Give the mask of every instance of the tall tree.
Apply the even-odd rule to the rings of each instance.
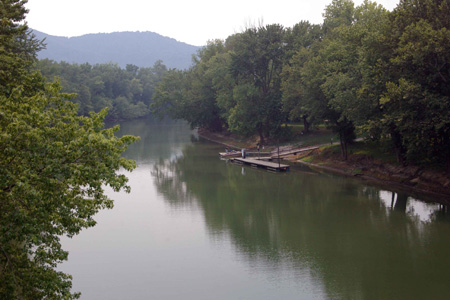
[[[27,75],[29,69],[36,59],[36,53],[43,48],[43,43],[34,38],[24,21],[27,11],[23,5],[28,1],[22,0],[6,0],[1,2],[0,7],[0,93],[11,93],[12,89],[15,84],[23,83],[23,76]]]
[[[450,107],[450,22],[448,16],[450,12],[450,1],[442,0],[432,1],[402,0],[393,12],[390,19],[390,25],[391,31],[388,40],[393,49],[393,55],[387,65],[391,70],[391,77],[382,100],[383,128],[390,128],[396,138],[396,144],[399,154],[404,160],[446,162],[449,173],[450,171]]]
[[[231,130],[244,134],[253,134],[257,132],[260,137],[260,142],[264,143],[265,136],[269,136],[278,130],[285,119],[285,115],[281,109],[281,73],[284,55],[284,43],[285,29],[280,25],[275,24],[251,28],[236,36],[231,56],[231,71],[236,83],[233,95],[236,106],[232,109],[228,122]]]
[[[162,117],[165,115],[167,115],[175,119],[184,119],[185,115],[184,111],[185,111],[183,103],[184,103],[185,81],[185,71],[170,69],[165,75],[157,86],[154,93],[153,97],[153,101],[150,107],[151,107],[152,112]]]
[[[153,111],[163,114],[165,113],[174,118],[187,120],[192,127],[197,127],[206,128],[213,131],[220,131],[226,127],[225,121],[226,115],[224,111],[226,100],[219,104],[226,94],[227,88],[227,63],[226,65],[227,56],[225,46],[223,42],[218,40],[208,42],[207,46],[199,50],[197,54],[194,58],[194,64],[188,71],[182,71],[170,70],[158,86],[155,93],[152,106]]]
[[[0,63],[13,62],[4,71],[0,85],[0,275],[0,299],[72,299],[80,296],[71,292],[71,276],[56,270],[57,264],[67,259],[68,253],[61,248],[60,235],[74,236],[84,228],[95,226],[93,215],[101,209],[113,207],[113,202],[104,195],[104,186],[109,185],[116,191],[123,189],[129,191],[126,176],[115,173],[121,168],[132,170],[135,166],[134,162],[121,158],[121,153],[137,138],[130,136],[114,137],[118,127],[103,129],[103,120],[106,110],[88,117],[78,116],[76,105],[67,100],[73,95],[61,94],[59,84],[46,84],[41,76],[30,69],[30,62],[35,59],[34,47],[14,47],[14,42],[20,42],[27,30],[26,25],[21,23],[26,12],[23,6],[26,1],[1,1],[1,40]],[[40,43],[33,40],[32,35],[25,38],[35,45]],[[3,40],[12,44],[4,45]],[[10,77],[13,73],[19,77]]]
[[[332,129],[339,134],[343,158],[347,159],[347,145],[355,138],[353,122],[345,115],[345,111],[339,103],[339,101],[351,99],[356,95],[356,83],[358,79],[354,77],[354,48],[340,39],[339,32],[350,27],[354,20],[355,9],[352,1],[346,0],[334,0],[325,10],[324,16],[323,35],[318,35],[321,39],[316,39],[315,43],[300,48],[292,57],[285,66],[283,72],[283,101],[284,109],[294,113],[301,113],[311,119],[327,122]]]
[[[302,84],[302,79],[301,70],[310,57],[313,50],[322,39],[323,35],[322,29],[320,25],[312,25],[308,22],[304,21],[297,24],[291,29],[287,29],[286,46],[287,50],[284,64],[283,65],[281,89],[282,89],[282,100],[283,110],[289,114],[290,120],[295,121],[302,119],[304,126],[304,131],[308,133],[310,125],[313,123],[315,117],[306,103],[304,86]]]

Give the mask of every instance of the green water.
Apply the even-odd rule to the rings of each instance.
[[[101,212],[97,217],[98,225],[74,238],[63,240],[63,246],[70,251],[69,261],[61,266],[62,270],[73,275],[74,291],[82,291],[82,299],[384,299],[450,299],[450,218],[440,204],[422,201],[419,197],[372,186],[365,182],[313,172],[299,167],[292,167],[289,173],[273,173],[232,164],[217,158],[222,146],[198,139],[195,133],[182,123],[147,121],[140,120],[121,124],[122,133],[140,135],[142,140],[126,152],[126,157],[135,159],[139,166],[130,176],[131,194],[107,192],[115,201],[115,209]]]

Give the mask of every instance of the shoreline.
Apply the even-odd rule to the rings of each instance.
[[[391,189],[395,190],[395,192],[403,192],[422,197],[425,197],[424,201],[437,202],[446,205],[450,205],[450,193],[442,193],[436,192],[430,189],[418,188],[398,181],[386,179],[371,175],[362,173],[356,174],[351,172],[351,168],[347,169],[338,168],[328,165],[324,165],[307,162],[300,160],[296,160],[298,161],[293,161],[294,164],[298,164],[306,166],[315,171],[320,173],[321,172],[359,179],[363,181],[371,182],[374,185],[383,187],[387,187]],[[429,199],[431,197],[434,199]]]
[[[374,160],[360,155],[353,155],[349,154],[349,160],[343,161],[337,157],[330,157],[324,158],[319,156],[320,148],[319,151],[310,151],[306,155],[286,157],[284,160],[294,164],[306,166],[317,172],[323,172],[356,178],[374,183],[376,185],[383,185],[428,198],[432,197],[431,201],[438,202],[446,205],[450,205],[450,176],[444,173],[431,170],[427,170],[414,166],[410,166],[404,167]],[[206,130],[198,130],[199,136],[205,139],[232,148],[239,149],[255,145],[255,142],[251,140],[241,140],[231,135],[225,135],[213,133]],[[267,146],[268,150],[273,147]],[[305,158],[311,161],[304,161]]]

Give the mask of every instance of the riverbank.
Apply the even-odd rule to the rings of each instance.
[[[320,171],[330,172],[341,175],[354,177],[375,182],[379,184],[392,186],[408,192],[419,194],[426,194],[437,198],[446,204],[450,204],[450,176],[442,171],[432,170],[417,166],[402,166],[395,163],[384,162],[365,155],[357,154],[349,154],[347,161],[343,161],[340,155],[335,153],[330,154],[323,147],[301,158],[288,158],[293,162],[309,166],[312,169]]]
[[[411,192],[438,197],[440,201],[450,205],[450,176],[443,171],[434,170],[416,166],[402,166],[395,163],[378,160],[363,154],[355,154],[349,153],[348,160],[343,161],[338,151],[331,151],[329,146],[322,146],[319,149],[298,155],[294,155],[284,158],[295,164],[302,164],[321,172],[330,172],[341,175],[354,177],[375,182],[380,184],[392,186]],[[211,141],[222,144],[231,149],[237,149],[246,148],[251,149],[255,147],[258,139],[242,139],[236,136],[229,134],[218,134],[203,130],[199,130],[199,135],[204,138]],[[270,151],[276,147],[267,145],[265,151]]]

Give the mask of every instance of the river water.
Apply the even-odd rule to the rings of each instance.
[[[96,217],[98,224],[71,239],[63,238],[63,248],[70,251],[69,259],[59,269],[73,275],[73,290],[82,292],[82,299],[94,300],[133,299],[408,299],[450,299],[450,218],[441,205],[404,193],[373,186],[365,182],[342,177],[316,173],[300,167],[293,167],[289,173],[273,173],[232,164],[217,158],[222,146],[202,140],[182,122],[139,120],[121,124],[121,133],[139,135],[142,141],[130,147],[124,155],[138,162],[137,170],[127,174],[132,190],[131,194],[107,192],[115,201],[114,209],[100,212]]]

